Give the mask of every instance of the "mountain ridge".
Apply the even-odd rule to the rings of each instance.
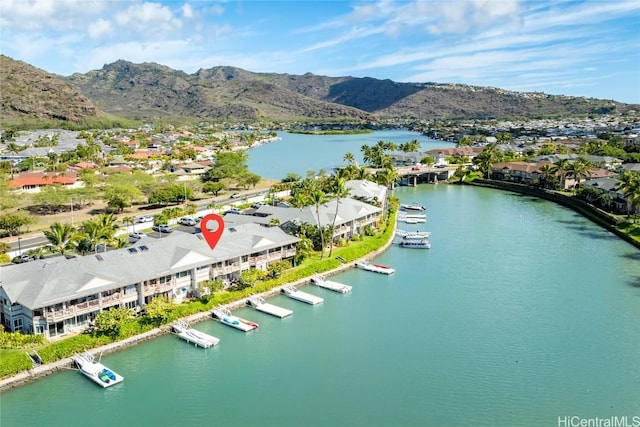
[[[119,60],[87,73],[75,73],[70,76],[57,76],[2,55],[3,66],[2,83],[4,88],[21,90],[1,90],[1,103],[3,118],[38,117],[77,121],[79,117],[106,114],[137,120],[151,120],[192,119],[212,121],[253,121],[260,120],[283,121],[373,122],[390,119],[430,120],[435,119],[480,119],[510,117],[535,118],[619,112],[640,109],[640,105],[622,103],[610,100],[547,94],[536,92],[519,92],[490,87],[428,82],[424,83],[403,83],[366,77],[331,77],[307,73],[300,75],[281,73],[256,73],[231,66],[204,67],[191,74],[156,63],[135,63]],[[42,98],[43,81],[59,80],[58,107]],[[72,110],[58,115],[49,112],[65,112],[65,105]],[[31,109],[23,108],[27,100],[33,105]],[[7,74],[5,67],[15,71]]]

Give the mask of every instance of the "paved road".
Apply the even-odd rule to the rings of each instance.
[[[240,197],[233,198],[229,197],[218,199],[208,199],[204,201],[200,201],[196,203],[198,212],[209,212],[208,206],[212,203],[221,206],[224,210],[229,206],[264,200],[265,195],[268,190],[263,189],[261,190],[253,190],[240,193]],[[26,236],[4,240],[11,245],[11,249],[8,253],[12,258],[30,249],[34,249],[47,243],[48,241],[41,232]],[[152,237],[161,237],[161,233],[151,232],[152,222],[145,223],[137,223],[132,226],[120,227],[122,231],[117,234],[128,233],[135,231],[143,231],[148,235]],[[164,208],[143,212],[137,216],[148,215],[152,216],[156,213],[160,213]],[[180,226],[176,228],[181,231],[194,233],[194,227]],[[172,222],[178,221],[174,219]]]

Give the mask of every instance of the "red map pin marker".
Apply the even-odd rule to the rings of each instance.
[[[222,217],[214,213],[205,215],[203,218],[200,225],[201,231],[206,241],[212,250],[213,250],[219,241],[224,230],[224,221]],[[207,229],[207,223],[211,221],[216,222],[218,227],[214,230]]]

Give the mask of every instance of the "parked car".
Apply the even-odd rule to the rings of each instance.
[[[133,232],[129,234],[129,236],[130,238],[139,239],[145,236],[146,236],[146,234],[141,232]]]
[[[194,219],[187,217],[183,217],[178,220],[178,223],[182,225],[189,226],[194,226],[196,225],[196,221]]]
[[[240,210],[237,208],[232,208],[225,212],[225,214],[242,214],[241,210]]]
[[[35,258],[26,254],[22,254],[18,256],[17,256],[12,259],[12,263],[17,263],[15,264],[22,263],[23,263],[35,260]]]
[[[229,197],[234,198],[238,198],[242,195],[239,193],[234,193]]]
[[[136,220],[137,223],[141,223],[152,222],[153,220],[154,219],[150,216],[140,216],[142,217],[138,217]]]
[[[173,231],[169,225],[165,224],[160,224],[162,225],[155,225],[151,228],[155,231],[162,233],[170,233]]]
[[[261,202],[257,202],[251,205],[252,208],[257,209],[264,205],[265,204]]]

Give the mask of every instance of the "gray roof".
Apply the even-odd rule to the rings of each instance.
[[[274,206],[264,205],[256,210],[256,214],[264,216],[260,218],[256,217],[258,221],[268,223],[271,218],[278,218],[281,224],[288,222],[306,223],[318,226],[318,217],[315,206],[309,206],[302,208],[296,208],[292,207],[288,208]],[[369,215],[379,213],[381,209],[373,205],[350,198],[341,198],[338,209],[337,218],[335,224],[338,226]],[[336,212],[337,199],[333,199],[323,205],[320,205],[319,211],[320,223],[321,226],[332,225]],[[232,218],[228,218],[233,221],[237,215]],[[225,215],[225,223],[227,216],[229,215]]]
[[[585,179],[583,186],[588,187],[595,187],[607,191],[616,191],[620,184],[620,180],[616,178],[612,177],[602,177],[600,178]]]
[[[146,237],[139,240],[132,248],[136,248],[136,253],[127,248],[70,259],[59,257],[8,266],[1,269],[0,276],[0,284],[11,301],[33,309],[91,295],[103,291],[137,283],[144,280],[174,273],[281,246],[298,242],[298,238],[287,234],[277,227],[264,227],[257,224],[245,224],[232,227],[226,227],[217,246],[212,251],[200,234],[189,234],[181,232],[175,232],[156,239]]]
[[[346,182],[346,186],[350,191],[350,196],[357,197],[372,201],[376,200],[380,202],[386,198],[387,187],[377,184],[368,180],[351,180]]]

